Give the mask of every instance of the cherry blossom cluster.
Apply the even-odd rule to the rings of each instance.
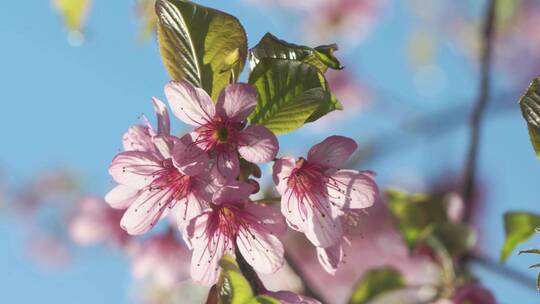
[[[248,84],[237,83],[226,86],[215,104],[205,91],[184,81],[172,81],[165,86],[165,94],[172,113],[183,122],[194,127],[192,131],[180,137],[171,133],[169,112],[165,103],[153,97],[152,102],[157,115],[157,129],[146,120],[144,124],[131,126],[122,138],[124,151],[115,156],[108,171],[118,185],[104,197],[111,208],[124,210],[119,224],[129,235],[139,235],[148,232],[162,219],[173,218],[188,247],[192,252],[190,273],[193,280],[205,285],[215,284],[219,274],[219,261],[226,254],[239,258],[239,254],[258,273],[267,274],[276,272],[284,263],[284,249],[279,237],[285,233],[289,227],[304,234],[316,248],[322,267],[333,274],[344,258],[345,224],[349,216],[373,205],[379,192],[372,172],[351,170],[341,168],[358,147],[353,139],[340,136],[331,136],[311,148],[306,157],[277,157],[279,146],[276,136],[265,126],[248,123],[248,117],[257,105],[257,92]],[[281,196],[281,211],[262,200],[255,202],[249,198],[260,191],[259,183],[251,177],[253,172],[245,172],[244,167],[254,168],[258,164],[273,162],[272,177],[277,190]]]

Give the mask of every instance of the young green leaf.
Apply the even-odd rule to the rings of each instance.
[[[333,53],[338,49],[336,44],[320,46],[313,48],[294,44],[281,40],[269,33],[267,33],[256,46],[250,50],[250,69],[253,70],[258,63],[264,58],[270,58],[285,59],[299,61],[313,65],[323,73],[329,68],[336,69],[342,69],[343,67]]]
[[[519,103],[521,108],[522,114],[527,123],[531,142],[536,153],[540,159],[540,86],[539,88],[540,80],[539,76],[532,81],[524,95],[521,98]]]
[[[405,280],[399,271],[391,267],[381,267],[383,268],[374,269],[364,274],[356,286],[348,302],[350,304],[362,304],[367,303],[379,296],[380,296],[387,292],[397,290],[405,287]]]
[[[311,65],[297,61],[286,60],[282,59],[263,58],[250,75],[249,82],[258,90],[258,105],[249,118],[250,122],[265,126],[277,134],[287,133],[301,127],[307,122],[313,121],[327,113],[341,107],[339,103],[328,90],[328,86],[324,77],[316,68]]]
[[[64,19],[65,24],[69,31],[82,31],[85,24],[87,15],[88,15],[91,4],[91,0],[54,0],[54,4],[57,11],[61,14]]]
[[[540,215],[523,212],[509,212],[504,215],[504,222],[506,238],[501,254],[500,259],[501,262],[505,262],[510,254],[515,248],[519,244],[531,238],[535,232],[535,228],[540,226]]]
[[[237,263],[231,256],[226,255],[220,260],[221,272],[217,287],[218,285],[218,296],[220,304],[244,304],[249,302],[254,296],[250,285],[241,272]]]
[[[447,251],[450,256],[461,256],[471,250],[476,242],[476,236],[474,232],[469,225],[463,224],[457,224],[448,222],[446,223],[441,223],[435,227],[433,231],[433,235],[440,241]]]
[[[185,80],[196,86],[205,89],[216,101],[222,89],[232,80],[236,80],[243,68],[247,55],[247,37],[243,27],[235,17],[220,11],[202,6],[186,0],[156,0],[156,13],[158,17],[158,37],[161,53],[165,67],[174,80]]]

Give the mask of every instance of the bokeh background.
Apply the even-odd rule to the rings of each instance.
[[[147,27],[148,16],[144,1],[96,1],[85,1],[79,18],[59,7],[63,1],[1,1],[0,6],[0,96],[1,111],[0,182],[0,290],[1,303],[136,303],[158,299],[151,303],[169,303],[174,296],[144,280],[133,279],[129,258],[115,246],[77,246],[67,230],[77,199],[86,195],[101,197],[115,185],[106,171],[112,158],[121,148],[121,135],[145,113],[153,121],[150,97],[164,98],[163,86],[169,79],[162,64],[155,38]],[[337,42],[341,48],[337,53],[346,67],[344,71],[330,75],[330,82],[346,109],[280,138],[282,154],[305,153],[310,146],[333,134],[342,134],[356,139],[362,151],[355,166],[376,171],[381,187],[397,187],[412,191],[433,191],[434,187],[454,190],[459,185],[464,165],[469,132],[468,118],[478,92],[481,27],[486,1],[416,0],[282,1],[200,0],[201,4],[217,8],[237,16],[247,30],[251,47],[268,31],[285,40],[310,45]],[[480,144],[478,206],[473,214],[480,238],[476,251],[490,260],[497,261],[504,239],[502,216],[508,210],[538,210],[538,187],[540,180],[540,165],[530,146],[525,123],[521,117],[517,101],[531,79],[540,72],[540,2],[533,0],[500,0],[496,29],[495,58],[492,66],[493,86]],[[540,297],[533,289],[479,264],[473,264],[473,270],[501,303],[540,303]],[[533,287],[536,273],[526,267],[534,262],[534,257],[512,256],[506,266],[528,276]],[[347,285],[338,280],[327,297],[338,303],[347,297]],[[393,250],[399,239],[391,239],[378,247],[383,254]],[[354,248],[356,254],[371,250],[373,245],[367,242]],[[194,302],[204,291],[185,283],[182,288],[195,290]],[[346,266],[362,268],[362,260],[354,259]],[[317,263],[304,266],[315,278]],[[174,131],[181,132],[184,125],[173,120]],[[539,237],[520,249],[537,246]],[[314,282],[322,289],[326,285],[316,278]],[[362,233],[366,239],[370,232],[367,228]],[[177,303],[188,303],[185,296]]]

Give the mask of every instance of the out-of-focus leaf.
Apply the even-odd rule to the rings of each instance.
[[[522,114],[527,123],[531,142],[536,153],[540,159],[540,86],[539,88],[540,80],[539,76],[532,81],[524,95],[521,98],[519,103],[521,108]]]
[[[155,5],[155,0],[138,0],[136,9],[141,23],[140,31],[138,36],[140,41],[145,41],[149,39],[153,36],[156,31],[157,23],[157,16],[154,9]]]
[[[423,194],[415,194],[411,195],[395,190],[387,190],[386,195],[390,210],[399,222],[400,231],[410,248],[414,247],[418,241],[423,239],[431,233],[437,224],[444,223],[448,221],[446,209],[446,204],[443,198],[435,197]]]
[[[469,225],[463,224],[458,224],[446,222],[438,225],[434,228],[433,234],[442,244],[446,249],[450,256],[460,256],[466,253],[471,250],[476,242],[476,236],[474,232]]]
[[[339,103],[328,90],[328,86],[324,77],[314,66],[297,61],[269,58],[263,58],[250,75],[249,83],[255,86],[258,92],[258,103],[256,108],[249,117],[250,122],[265,126],[277,134],[287,133],[299,128],[308,122],[340,107]]]
[[[186,0],[156,0],[156,11],[158,19],[158,37],[161,53],[166,69],[174,80],[185,80],[198,87],[202,88],[210,94],[215,102],[223,88],[232,80],[236,79],[242,70],[247,56],[247,38],[243,27],[235,17],[220,11],[202,6]],[[223,67],[227,64],[226,61],[234,52],[238,52],[237,65],[223,72]]]
[[[509,212],[504,215],[504,222],[506,238],[501,254],[500,259],[501,262],[505,262],[508,257],[517,245],[531,238],[535,232],[536,227],[540,226],[540,215],[523,212]]]
[[[63,16],[66,27],[71,31],[77,31],[82,32],[85,24],[86,20],[91,4],[91,0],[54,0],[54,5],[60,14]]]
[[[336,69],[342,69],[343,67],[339,61],[334,55],[334,51],[338,50],[336,44],[320,46],[313,48],[294,44],[281,40],[269,33],[267,33],[256,46],[250,50],[250,68],[253,70],[258,63],[264,58],[270,58],[285,59],[299,61],[313,65],[323,73],[329,68]]]
[[[540,274],[539,272],[537,279],[536,286],[537,284],[537,290],[539,290],[540,292]]]
[[[236,261],[230,255],[226,255],[220,260],[221,272],[218,282],[218,296],[220,304],[244,304],[249,302],[253,297],[253,292],[249,283],[242,274]]]
[[[391,267],[383,267],[381,268],[371,270],[364,274],[360,280],[356,285],[348,302],[350,304],[362,304],[367,303],[379,296],[383,295],[387,292],[397,290],[405,287],[405,280],[399,271]]]
[[[532,249],[528,250],[524,250],[519,252],[519,254],[540,254],[540,249]]]

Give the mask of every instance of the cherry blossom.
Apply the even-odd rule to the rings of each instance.
[[[219,271],[219,261],[225,253],[235,257],[236,247],[242,256],[257,272],[266,274],[275,272],[284,264],[283,256],[284,252],[283,246],[277,236],[283,234],[287,229],[283,218],[279,211],[271,207],[251,202],[248,197],[253,191],[253,187],[246,183],[236,182],[223,187],[214,194],[211,209],[192,219],[186,229],[186,240],[193,250],[191,265],[191,275],[194,280],[206,285],[211,285],[216,282]]]
[[[189,251],[186,245],[179,239],[171,232],[160,235],[155,235],[143,241],[133,250],[132,257],[132,272],[135,278],[140,279],[146,278],[158,285],[162,287],[169,288],[173,287],[182,281],[189,278],[189,262],[188,264]]]
[[[363,209],[373,205],[378,193],[378,188],[374,180],[374,173],[369,171],[344,170],[339,169],[357,148],[356,143],[352,139],[340,136],[332,136],[312,147],[308,154],[307,159],[301,157],[297,159],[290,157],[285,157],[276,161],[273,168],[273,178],[281,197],[281,211],[286,218],[289,226],[298,231],[305,233],[308,238],[315,246],[326,248],[337,244],[343,238],[343,227],[337,217],[351,210]]]
[[[111,206],[122,209],[127,208],[121,220],[121,226],[130,234],[134,235],[144,233],[152,227],[175,206],[179,204],[177,219],[179,223],[184,223],[201,212],[206,208],[214,189],[211,176],[208,172],[208,159],[204,153],[186,137],[180,139],[169,134],[169,122],[167,112],[163,103],[158,100],[153,99],[158,115],[158,131],[151,138],[153,146],[147,144],[148,138],[140,137],[140,142],[145,144],[151,150],[130,150],[119,153],[113,160],[109,168],[109,172],[113,178],[119,185],[110,192],[106,198]]]
[[[231,84],[224,88],[216,104],[213,103],[211,98],[203,89],[197,88],[185,81],[171,81],[165,88],[165,93],[174,114],[185,123],[195,126],[196,130],[184,137],[192,141],[200,148],[208,153],[210,157],[215,163],[215,167],[218,173],[227,180],[235,179],[240,173],[239,159],[238,154],[247,161],[255,163],[261,163],[268,162],[274,159],[279,148],[276,136],[264,126],[258,125],[250,125],[246,127],[246,119],[255,108],[257,104],[257,94],[254,88],[247,84]],[[190,153],[179,157],[189,162]],[[187,150],[192,146],[186,146]]]
[[[320,304],[322,303],[314,299],[304,296],[299,295],[295,293],[288,291],[281,291],[275,292],[267,291],[266,294],[276,299],[280,300],[280,303],[285,304]]]

